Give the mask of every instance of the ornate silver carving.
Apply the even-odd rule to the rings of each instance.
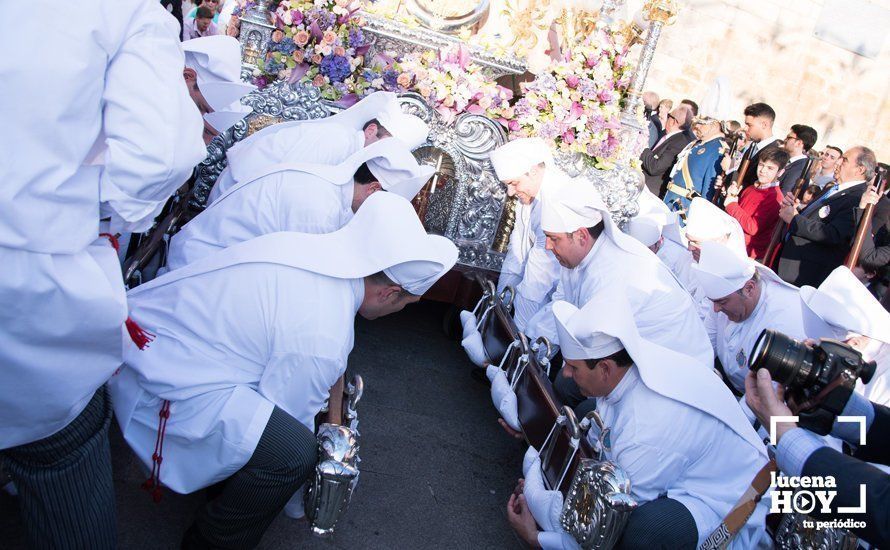
[[[581,155],[557,153],[554,157],[558,167],[572,177],[580,178],[589,182],[597,189],[609,209],[613,219],[620,226],[639,213],[639,205],[637,199],[644,183],[643,177],[639,170],[634,169],[628,164],[623,163],[610,170],[599,170],[588,165]]]
[[[458,34],[465,30],[474,31],[483,23],[490,9],[489,0],[479,0],[471,9],[456,13],[451,3],[434,0],[407,0],[407,11],[416,18],[425,27],[432,30],[448,34]]]
[[[412,28],[398,22],[368,13],[362,13],[367,23],[363,29],[369,36],[372,45],[368,55],[372,56],[379,52],[389,51],[401,54],[417,51],[438,50],[463,43],[459,38],[423,28]],[[500,56],[477,46],[468,46],[471,60],[482,67],[484,73],[494,79],[508,74],[519,75],[524,74],[527,69],[524,61],[512,56]]]
[[[264,56],[267,51],[271,38],[271,34],[275,27],[270,22],[269,13],[273,0],[258,0],[256,4],[252,7],[241,17],[239,38],[242,49],[242,71],[241,76],[242,80],[249,81],[253,71],[257,66],[256,61]]]

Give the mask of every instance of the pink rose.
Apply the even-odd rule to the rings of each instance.
[[[572,144],[575,140],[575,136],[574,132],[570,129],[565,131],[562,135],[564,142],[568,144]]]
[[[476,115],[480,115],[484,114],[485,110],[480,105],[474,104],[467,107],[466,111],[471,114]]]
[[[303,30],[295,34],[294,38],[294,42],[299,46],[304,46],[308,43],[310,36],[307,31]]]
[[[323,43],[330,45],[334,43],[337,39],[337,34],[330,30],[324,32],[322,40]]]
[[[320,64],[322,60],[322,55],[320,54],[316,54],[312,56],[311,61],[314,64]]]
[[[272,42],[277,43],[279,43],[284,39],[285,35],[283,31],[279,30],[276,29],[276,30],[272,32],[271,38]]]
[[[323,86],[325,83],[325,78],[324,76],[319,74],[315,76],[312,82],[313,86],[319,87]]]
[[[333,48],[333,53],[338,56],[345,56],[345,49],[341,46],[337,46]]]
[[[566,78],[566,83],[569,88],[573,88],[577,87],[580,82],[580,78],[578,76],[574,75],[568,75]]]
[[[412,78],[408,73],[401,73],[397,78],[397,84],[402,87],[407,88],[410,86]]]
[[[293,58],[298,64],[303,62],[304,60],[304,52],[301,50],[295,50],[293,54],[292,55]]]
[[[584,112],[583,107],[577,102],[573,102],[571,106],[570,115],[576,118],[580,117]]]
[[[508,127],[510,131],[517,131],[520,129],[520,125],[518,121],[514,120],[510,120],[508,124]]]

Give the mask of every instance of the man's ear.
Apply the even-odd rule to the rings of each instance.
[[[380,295],[382,302],[386,303],[390,303],[396,301],[402,289],[399,285],[387,285],[382,287],[381,286]]]
[[[615,371],[618,367],[614,360],[610,359],[604,359],[599,361],[600,375],[602,381],[605,382],[613,375]]]
[[[363,131],[366,138],[372,138],[377,136],[378,130],[378,125],[375,123],[370,123]]]

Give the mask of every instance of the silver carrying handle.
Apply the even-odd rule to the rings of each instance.
[[[515,290],[512,286],[506,285],[498,296],[503,304],[505,308],[510,308],[514,300],[515,296]],[[509,299],[505,298],[509,293]]]
[[[349,424],[357,418],[357,405],[363,396],[364,386],[361,375],[356,374],[348,385],[345,392],[348,396],[348,398],[344,415],[344,424]]]
[[[596,410],[592,410],[585,415],[580,424],[580,428],[582,435],[586,436],[593,424],[597,426],[599,430],[599,434],[597,440],[594,451],[598,454],[597,459],[601,461],[605,450],[605,441],[608,437],[611,428],[606,427],[604,422],[599,414]]]
[[[564,406],[560,409],[560,413],[542,445],[539,455],[541,462],[542,473],[545,468],[545,464],[549,464],[553,451],[551,441],[555,441],[554,435],[559,427],[564,426],[568,429],[573,449],[572,453],[566,462],[556,487],[546,487],[550,490],[558,490],[562,484],[576,454],[580,445],[581,432],[580,427],[575,414],[571,407]],[[544,477],[545,485],[547,485],[546,475]]]
[[[542,345],[546,346],[546,353],[543,358],[539,358],[539,362],[544,369],[547,376],[550,377],[550,358],[552,355],[552,347],[548,339],[542,335],[537,338],[531,346],[531,350],[536,353],[539,351]]]

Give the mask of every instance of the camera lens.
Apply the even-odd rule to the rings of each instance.
[[[750,364],[753,371],[765,368],[769,371],[773,380],[787,387],[809,387],[818,373],[815,368],[815,355],[813,351],[802,343],[780,333],[767,329],[761,333],[756,341],[751,355],[752,359]]]

